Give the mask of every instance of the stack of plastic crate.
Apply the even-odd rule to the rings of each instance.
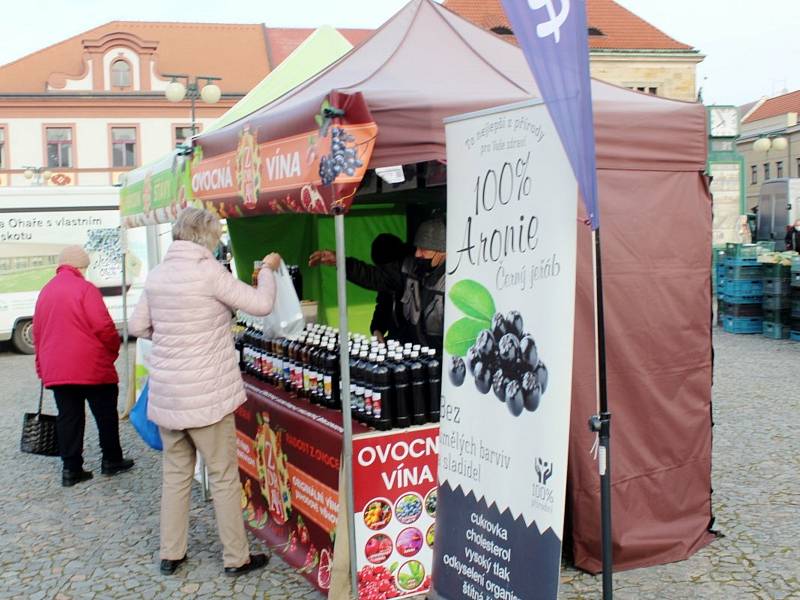
[[[724,298],[721,308],[723,330],[732,333],[761,333],[763,329],[763,283],[761,267],[757,260],[760,248],[755,244],[739,244],[727,243],[724,260],[725,272],[721,287]]]
[[[796,341],[800,341],[800,257],[794,257],[790,269],[790,332],[789,337]]]
[[[762,263],[764,297],[763,298],[763,334],[767,337],[774,339],[784,339],[790,336],[790,310],[791,306],[789,293],[790,289],[790,267],[779,264]]]
[[[723,289],[726,265],[724,261],[725,257],[725,250],[715,251],[715,266],[714,289],[717,299],[717,324],[721,327],[723,324],[723,311],[725,304]]]

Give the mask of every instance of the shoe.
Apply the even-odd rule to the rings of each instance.
[[[62,472],[62,486],[66,487],[70,487],[93,478],[92,472],[83,470],[75,471],[64,469]]]
[[[134,460],[124,458],[119,461],[114,462],[103,459],[101,465],[101,474],[110,476],[130,470],[134,465]]]
[[[225,575],[232,576],[238,576],[265,567],[269,561],[269,557],[264,554],[250,554],[250,560],[242,566],[236,567],[225,567],[224,570]]]
[[[160,565],[160,572],[165,575],[170,575],[174,574],[178,566],[185,562],[187,558],[187,555],[184,555],[184,557],[178,560],[162,559]]]

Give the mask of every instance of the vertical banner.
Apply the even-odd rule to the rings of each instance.
[[[382,600],[386,598],[403,598],[417,596],[430,588],[437,502],[436,472],[438,456],[438,426],[431,425],[417,428],[358,436],[353,440],[355,528],[359,600]]]
[[[447,265],[444,372],[439,447],[439,488],[433,586],[437,598],[527,600],[557,598],[564,511],[571,391],[576,249],[577,183],[553,121],[543,103],[528,103],[457,117],[446,121],[448,173]]]
[[[593,122],[586,8],[586,0],[502,0],[504,8],[531,70],[572,165],[592,228],[598,229],[595,139]]]

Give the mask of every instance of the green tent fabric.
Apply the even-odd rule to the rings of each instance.
[[[335,29],[329,26],[322,26],[315,31],[283,61],[246,95],[217,120],[204,129],[204,133],[216,130],[245,117],[268,104],[288,91],[315,75],[346,54],[353,48],[350,42]]]
[[[335,269],[330,267],[308,268],[307,263],[309,255],[316,249],[334,249],[335,243],[333,217],[301,214],[292,214],[233,219],[227,221],[238,277],[245,282],[251,282],[253,263],[272,250],[280,253],[287,264],[298,264],[302,270],[304,298],[318,301],[318,322],[337,326],[338,320]],[[370,262],[372,240],[380,233],[393,233],[405,241],[407,233],[405,208],[392,205],[363,207],[354,206],[345,218],[345,245],[347,255]],[[351,331],[368,334],[375,303],[376,293],[348,283],[347,290],[348,316]]]

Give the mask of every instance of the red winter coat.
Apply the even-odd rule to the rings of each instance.
[[[45,285],[37,299],[33,321],[33,330],[36,353],[36,371],[45,386],[70,385],[116,384],[119,380],[114,364],[119,353],[120,339],[115,326],[98,288],[86,281],[80,271],[68,265],[63,265],[57,268],[56,276]]]

